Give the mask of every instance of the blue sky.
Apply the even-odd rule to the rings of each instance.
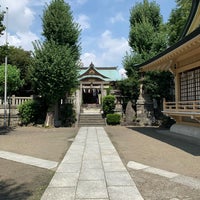
[[[129,51],[128,41],[130,9],[134,6],[136,2],[140,2],[143,0],[69,0],[67,1],[70,5],[73,13],[74,20],[79,23],[82,29],[80,41],[82,46],[81,59],[84,66],[88,66],[92,61],[95,66],[100,66],[104,67],[109,66],[117,66],[122,69],[122,59],[126,51]],[[42,30],[41,23],[41,18],[45,3],[49,3],[51,0],[20,0],[16,1],[10,0],[0,0],[1,10],[7,6],[9,8],[8,17],[8,41],[10,45],[20,46],[26,50],[33,50],[32,41],[37,40],[42,38],[41,34]],[[175,0],[155,0],[160,5],[161,13],[163,16],[164,22],[166,22],[172,9],[175,7]],[[5,44],[5,35],[0,38],[0,45]]]

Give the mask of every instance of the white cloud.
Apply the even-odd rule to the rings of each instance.
[[[8,33],[8,44],[11,46],[21,47],[25,50],[30,51],[28,50],[33,50],[33,47],[32,42],[39,39],[38,36],[33,33],[29,31],[27,32],[17,32],[16,34],[12,35]],[[1,37],[0,38],[0,45],[4,45],[5,43],[5,34]]]
[[[81,29],[83,30],[91,28],[90,27],[90,23],[89,22],[90,18],[86,15],[82,14],[78,16],[77,23],[81,25]]]
[[[109,30],[107,30],[103,32],[99,38],[96,38],[97,46],[98,49],[94,52],[94,50],[90,52],[88,51],[84,53],[81,57],[81,59],[84,64],[84,66],[89,66],[90,63],[93,62],[95,66],[105,66],[103,67],[110,66],[115,66],[122,62],[123,57],[125,54],[125,52],[130,50],[130,48],[128,44],[128,42],[124,37],[118,38],[114,38],[112,34]]]
[[[8,39],[8,44],[13,46],[20,47],[21,47],[26,50],[31,50],[33,49],[32,45],[32,41],[37,40],[38,36],[34,33],[30,31],[30,29],[35,19],[35,13],[31,7],[31,3],[33,3],[29,0],[21,0],[14,3],[13,0],[2,0],[1,4],[2,8],[2,10],[6,10],[6,7],[8,7],[8,12],[5,16],[5,19],[4,24],[7,25]],[[0,45],[5,44],[5,32],[4,35],[0,37]],[[6,22],[7,20],[8,18],[8,23]]]
[[[109,30],[106,30],[101,36],[99,44],[99,47],[104,50],[103,54],[102,55],[102,60],[103,58],[104,62],[111,63],[115,60],[116,60],[116,63],[121,63],[123,57],[125,53],[125,52],[130,50],[127,39],[123,38],[125,37],[118,38],[114,38]]]
[[[78,5],[79,6],[83,5],[89,1],[87,0],[68,0],[67,3],[68,3],[72,6],[73,5]]]
[[[34,15],[36,14],[30,9],[29,5],[29,1],[27,0],[21,0],[16,3],[13,3],[13,0],[4,0],[1,5],[3,10],[5,10],[6,7],[8,7],[8,13],[5,18],[8,17],[8,31],[12,32],[23,31],[21,32],[28,31],[33,22],[35,18]]]
[[[123,79],[127,78],[126,71],[124,68],[120,68],[122,69],[119,69],[119,74],[121,75],[122,79]]]
[[[83,63],[84,67],[88,67],[91,63],[92,62],[96,65],[100,64],[98,63],[96,55],[94,53],[90,53],[88,52],[81,55],[81,60]]]
[[[86,3],[88,0],[77,0],[77,3],[82,5]]]
[[[36,1],[32,1],[30,2],[32,6],[45,6],[43,5],[48,4],[49,5],[51,1],[52,0],[34,0]]]
[[[121,22],[125,21],[125,19],[122,14],[121,12],[119,13],[118,13],[113,17],[110,18],[110,22],[113,24],[117,22]]]

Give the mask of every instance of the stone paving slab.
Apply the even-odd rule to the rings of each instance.
[[[10,152],[4,151],[0,151],[0,158],[1,158],[17,162],[30,165],[42,168],[48,169],[52,169],[57,167],[58,163],[58,162],[46,160],[45,159],[41,159],[30,156],[23,155]]]
[[[140,170],[145,172],[154,174],[170,179],[170,181],[176,182],[194,189],[200,189],[200,180],[195,178],[190,177],[181,175],[173,172],[171,172],[164,170],[152,167],[138,163],[133,161],[129,161],[127,165],[128,168],[136,170]]]
[[[186,186],[191,187],[191,188],[200,190],[200,180],[198,179],[196,179],[194,178],[181,175],[179,176],[178,176],[174,178],[171,179],[171,181],[182,184]]]
[[[87,199],[94,198],[108,198],[108,195],[105,180],[99,180],[97,181],[79,181],[77,188],[76,197],[77,198],[89,198]]]
[[[63,159],[49,185],[41,198],[43,200],[60,200],[64,199],[77,200],[93,200],[91,199],[100,200],[141,200],[143,199],[138,190],[134,182],[122,162],[118,154],[107,135],[103,127],[81,127],[74,141]]]
[[[131,186],[125,186],[127,187],[121,186],[110,186],[112,187],[108,187],[109,197],[110,195],[110,200],[143,200],[143,199],[140,194],[136,188],[137,187]]]
[[[153,174],[157,174],[164,177],[169,178],[174,178],[178,176],[178,174],[177,173],[169,172],[165,170],[160,169],[156,168],[150,167],[145,169],[142,171],[148,172]]]
[[[68,187],[69,188],[63,187],[48,187],[42,197],[41,200],[74,200],[75,198],[75,189],[77,188],[70,187],[72,188]]]

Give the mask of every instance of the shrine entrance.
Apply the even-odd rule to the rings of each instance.
[[[82,96],[83,104],[100,104],[101,90],[97,89],[93,88],[95,89],[83,89],[82,92]]]
[[[107,95],[107,92],[112,83],[120,79],[117,67],[95,67],[92,62],[89,67],[81,67],[79,72],[80,74],[78,79],[80,84],[75,94],[76,98],[76,111],[78,114],[83,113],[94,113],[94,111],[99,114],[102,108],[102,102],[103,98]]]

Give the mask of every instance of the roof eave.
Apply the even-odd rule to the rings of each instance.
[[[178,52],[180,48],[181,48],[185,45],[189,44],[189,41],[191,44],[194,39],[194,43],[195,43],[197,39],[199,43],[200,41],[200,27],[194,31],[175,44],[164,51],[157,55],[151,59],[137,66],[139,69],[140,67],[140,72],[151,71],[156,70],[165,71],[169,70],[170,66],[172,63],[172,58],[173,58],[172,54],[176,51]]]

